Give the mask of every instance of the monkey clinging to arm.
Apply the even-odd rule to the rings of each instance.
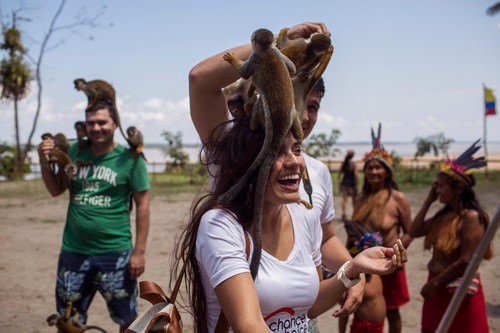
[[[49,156],[48,162],[52,170],[55,172],[55,166],[56,164],[61,170],[72,161],[69,156],[69,149],[70,145],[64,134],[60,133],[53,136],[51,133],[44,133],[41,137],[42,140],[51,139],[54,141],[54,148],[51,152]]]

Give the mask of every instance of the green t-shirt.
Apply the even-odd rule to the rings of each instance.
[[[150,186],[146,167],[142,157],[134,158],[130,152],[121,145],[117,145],[113,150],[102,156],[94,156],[90,148],[82,149],[76,159],[87,162],[91,161],[92,165],[80,166],[75,176],[69,184],[70,198],[63,238],[62,250],[88,255],[118,252],[132,248],[129,204],[132,193],[146,191]],[[77,145],[75,142],[70,149],[70,158],[75,161]]]

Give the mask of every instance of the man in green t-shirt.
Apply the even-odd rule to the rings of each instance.
[[[137,277],[144,272],[146,243],[149,227],[149,190],[150,186],[144,160],[114,141],[114,134],[119,120],[116,108],[107,101],[101,101],[86,110],[85,123],[89,144],[80,148],[77,143],[72,145],[69,152],[72,161],[79,161],[76,175],[69,181],[63,169],[55,173],[48,164],[49,155],[54,147],[54,142],[51,138],[43,140],[38,149],[44,184],[52,196],[57,196],[69,189],[69,202],[61,250],[59,257],[56,287],[56,301],[57,311],[62,315],[67,301],[71,301],[80,314],[79,320],[85,324],[87,318],[86,313],[95,293],[99,291],[106,301],[111,317],[123,331],[136,317]],[[130,204],[131,197],[135,205],[136,231],[135,243],[133,245],[130,224]]]

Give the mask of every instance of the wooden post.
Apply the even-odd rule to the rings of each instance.
[[[478,268],[481,261],[490,243],[494,236],[500,222],[500,206],[499,206],[493,218],[481,240],[469,263],[459,286],[455,292],[450,303],[447,308],[445,313],[435,333],[445,333],[447,332],[466,294],[469,285]]]

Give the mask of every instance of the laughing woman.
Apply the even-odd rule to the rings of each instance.
[[[406,251],[400,244],[391,248],[378,247],[367,250],[341,268],[337,278],[320,281],[321,277],[321,228],[319,223],[308,218],[304,207],[299,204],[299,184],[304,167],[300,141],[290,133],[284,141],[280,152],[272,167],[265,194],[262,228],[262,255],[255,280],[251,277],[249,264],[255,237],[252,227],[256,176],[252,178],[246,188],[230,202],[220,202],[216,199],[228,190],[245,172],[257,155],[264,139],[264,130],[250,130],[248,117],[244,115],[227,122],[228,109],[221,89],[238,78],[233,68],[224,62],[221,53],[203,61],[190,71],[190,95],[191,115],[204,144],[209,151],[207,162],[217,177],[212,183],[211,192],[202,197],[194,206],[191,218],[183,232],[176,253],[178,266],[174,269],[173,276],[177,275],[182,265],[186,263],[185,279],[194,316],[195,332],[256,332],[307,331],[308,318],[313,318],[335,305],[347,288],[355,284],[361,272],[382,274],[394,271],[406,260]],[[311,33],[326,31],[324,25],[317,23],[305,23],[289,29],[289,37],[308,37]],[[250,45],[245,45],[231,50],[244,60],[250,54]]]

